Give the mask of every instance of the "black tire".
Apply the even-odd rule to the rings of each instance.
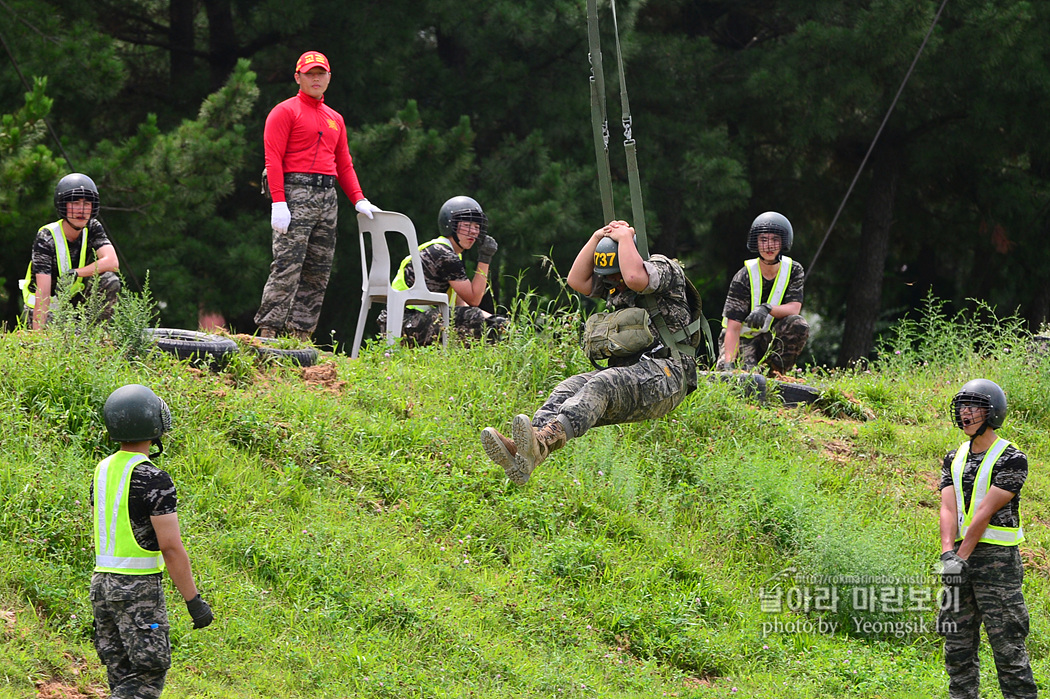
[[[759,402],[764,402],[767,397],[767,387],[768,381],[764,375],[757,373],[745,373],[725,371],[697,371],[698,377],[707,376],[709,381],[718,381],[734,383],[741,389],[745,398],[753,398]]]
[[[146,334],[150,336],[158,349],[174,354],[180,359],[189,360],[195,363],[202,363],[215,368],[221,368],[226,362],[229,356],[239,351],[237,344],[231,339],[217,335],[195,331],[163,328],[146,328]]]
[[[271,346],[277,342],[274,338],[253,338],[259,341],[264,346],[258,346],[254,344],[249,345],[253,351],[262,357],[287,359],[302,367],[310,367],[315,365],[319,356],[317,348],[310,347],[295,349],[281,349]]]
[[[771,382],[775,387],[773,392],[783,403],[787,407],[793,407],[802,404],[809,404],[815,402],[821,395],[821,390],[810,386],[795,383],[785,382]]]

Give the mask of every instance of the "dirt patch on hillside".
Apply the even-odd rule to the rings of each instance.
[[[89,688],[86,693],[81,692],[75,685],[68,685],[58,681],[52,681],[37,686],[37,699],[102,699],[106,696],[103,688],[95,687]]]
[[[336,367],[334,361],[328,361],[324,363],[310,367],[306,367],[301,370],[301,374],[302,378],[305,383],[321,387],[325,390],[332,392],[340,392],[346,384],[346,381],[339,380]]]
[[[849,463],[853,459],[854,451],[852,445],[848,442],[836,439],[823,444],[821,452],[824,457],[831,461],[843,464]]]
[[[1026,568],[1037,571],[1045,576],[1050,574],[1050,556],[1045,549],[1031,546],[1030,543],[1021,548],[1021,554]],[[1047,527],[1049,523],[1038,520],[1035,521]]]

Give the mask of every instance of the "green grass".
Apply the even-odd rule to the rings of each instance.
[[[540,323],[536,300],[524,296],[516,308],[519,324],[502,346],[402,349],[370,344],[357,360],[328,356],[338,381],[318,382],[297,368],[236,361],[220,373],[204,372],[134,345],[132,328],[150,318],[144,303],[119,328],[124,342],[91,330],[10,333],[0,337],[0,697],[35,697],[49,681],[94,697],[106,685],[91,643],[87,588],[92,560],[87,490],[93,465],[111,451],[99,413],[108,392],[129,381],[151,385],[171,406],[176,421],[160,462],[177,481],[182,529],[201,591],[216,611],[215,624],[195,632],[173,586],[168,585],[174,659],[165,697],[932,697],[946,694],[939,637],[927,628],[894,630],[896,621],[932,625],[934,614],[822,608],[820,578],[923,579],[938,554],[936,481],[942,456],[962,440],[947,418],[947,402],[964,380],[983,375],[1003,384],[1012,404],[1003,435],[1018,442],[1031,458],[1022,507],[1027,535],[1025,591],[1033,621],[1029,645],[1040,686],[1047,686],[1050,650],[1046,479],[1050,421],[1049,362],[1027,356],[1017,320],[945,318],[933,300],[918,322],[904,321],[869,371],[812,371],[803,377],[826,390],[818,408],[786,409],[749,402],[726,384],[704,383],[678,410],[658,421],[594,429],[543,464],[527,487],[515,487],[484,456],[477,437],[483,426],[506,427],[513,414],[533,411],[560,379],[589,367],[574,345],[573,319],[548,310]],[[787,597],[779,612],[769,607],[776,574],[792,567],[796,578],[779,578]],[[991,657],[984,653],[982,696],[999,697]],[[845,603],[867,584],[842,582],[836,588]]]

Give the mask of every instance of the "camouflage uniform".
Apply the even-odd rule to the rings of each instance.
[[[431,244],[419,252],[426,285],[429,291],[448,294],[451,287],[451,282],[469,281],[464,263],[449,244]],[[508,319],[502,316],[488,316],[479,308],[471,306],[455,306],[451,322],[459,337],[466,342],[487,339],[495,340],[500,337]],[[426,346],[437,342],[440,336],[442,313],[437,307],[429,307],[425,312],[406,307],[403,319],[401,337],[414,346]],[[415,271],[409,264],[404,271],[405,284],[410,287],[415,283]],[[381,333],[386,333],[386,309],[379,313],[378,322]]]
[[[152,699],[160,696],[171,661],[168,618],[161,574],[127,575],[104,572],[94,572],[90,592],[95,624],[95,647],[100,659],[106,667],[113,699]],[[159,550],[159,544],[149,517],[177,513],[177,495],[173,481],[168,474],[151,463],[145,461],[134,468],[128,491],[128,509],[132,532],[140,546],[148,550]],[[93,487],[88,499],[94,504]]]
[[[285,192],[292,219],[285,234],[273,233],[272,242],[273,260],[255,321],[258,326],[288,331],[301,331],[312,333],[316,328],[332,266],[337,236],[337,195],[335,187],[320,187],[296,183],[301,176],[297,173],[289,173],[285,178]]]
[[[495,340],[502,336],[507,321],[506,317],[493,315],[488,316],[479,308],[468,306],[456,306],[451,317],[454,330],[461,339],[467,343],[484,339]],[[409,309],[405,309],[401,336],[412,346],[426,346],[439,341],[442,323],[442,314],[440,309],[432,307],[429,311],[423,312]],[[386,311],[382,310],[378,319],[380,332],[386,334]]]
[[[168,620],[161,574],[139,575],[125,575],[95,572],[93,576],[90,591],[95,623],[95,646],[100,659],[107,668],[107,677],[113,699],[153,699],[161,696],[167,671],[171,663]]]
[[[1004,699],[1036,699],[1037,691],[1024,641],[1029,633],[1029,616],[1022,593],[1023,566],[1018,547],[978,542],[967,562],[967,579],[965,583],[946,587],[945,600],[938,618],[938,630],[945,638],[944,657],[949,680],[950,699],[977,699],[979,684],[978,648],[982,621],[992,649],[1000,686]],[[991,517],[990,526],[1019,527],[1019,494],[1028,474],[1027,455],[1010,445],[993,467],[990,484],[1016,494],[1011,500]],[[963,470],[962,481],[965,507],[969,507],[973,484],[983,453],[976,455],[970,453]],[[942,469],[941,489],[952,486],[951,465],[955,455],[954,450],[946,456]]]
[[[532,424],[538,429],[556,419],[561,423],[570,439],[582,436],[590,427],[640,421],[661,417],[679,405],[696,386],[696,365],[693,357],[682,355],[681,360],[675,360],[657,339],[657,346],[637,356],[610,360],[610,367],[573,376],[561,382],[533,417]],[[691,315],[685,289],[685,273],[677,263],[661,255],[654,255],[644,264],[649,277],[649,286],[640,294],[629,289],[612,293],[603,276],[594,275],[594,288],[589,296],[596,298],[606,297],[610,305],[616,308],[644,307],[639,295],[655,294],[657,308],[672,334],[691,323]],[[660,338],[656,325],[652,322],[650,328],[655,338]]]
[[[735,363],[738,368],[752,369],[770,352],[766,359],[769,366],[782,373],[791,370],[805,346],[809,336],[809,325],[801,315],[792,315],[774,320],[769,332],[763,333],[751,338],[740,337]],[[752,309],[749,277],[746,267],[742,267],[734,276],[729,288],[723,311],[723,317],[743,323]],[[805,272],[799,262],[793,261],[791,273],[782,303],[803,302]],[[761,296],[763,300],[768,298],[775,281],[763,278]],[[719,336],[719,358],[724,356],[725,328]]]
[[[111,319],[121,285],[120,276],[113,272],[106,272],[99,275],[82,278],[84,290],[73,297],[72,302],[76,306],[97,292],[105,295],[105,304],[101,319]],[[37,234],[32,247],[32,272],[34,277],[38,274],[50,274],[52,278],[51,290],[53,297],[58,288],[58,265],[54,237],[46,228],[41,228]],[[89,250],[96,251],[104,246],[112,244],[102,223],[93,217],[85,229],[88,235],[87,242]],[[74,268],[79,266],[80,237],[74,242],[69,244],[71,261]],[[24,308],[24,317],[28,323],[31,318],[31,309]],[[94,260],[94,256],[90,252],[87,257],[88,263]]]

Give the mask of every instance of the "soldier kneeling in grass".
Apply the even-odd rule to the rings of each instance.
[[[214,620],[210,607],[198,594],[187,553],[180,535],[175,487],[170,476],[150,461],[162,452],[161,436],[171,427],[171,415],[166,403],[145,386],[129,384],[115,390],[104,403],[104,419],[110,438],[121,444],[121,449],[97,465],[91,488],[94,527],[95,565],[90,591],[95,627],[95,647],[105,666],[113,699],[149,699],[160,697],[171,661],[168,620],[162,574],[165,566],[186,603],[195,628],[204,628]],[[160,448],[155,455],[149,453],[153,444]]]
[[[658,418],[673,410],[696,386],[695,348],[699,345],[700,335],[694,330],[699,301],[690,299],[691,286],[680,264],[660,254],[643,261],[636,247],[634,229],[623,221],[614,221],[593,233],[579,252],[566,279],[571,288],[594,299],[604,299],[621,314],[631,313],[642,318],[643,338],[632,347],[622,347],[609,358],[609,367],[573,376],[561,382],[532,418],[520,413],[512,421],[512,440],[490,427],[482,430],[481,440],[487,456],[504,468],[508,477],[518,485],[526,483],[536,467],[553,452],[592,427]],[[661,333],[660,322],[667,324]]]

